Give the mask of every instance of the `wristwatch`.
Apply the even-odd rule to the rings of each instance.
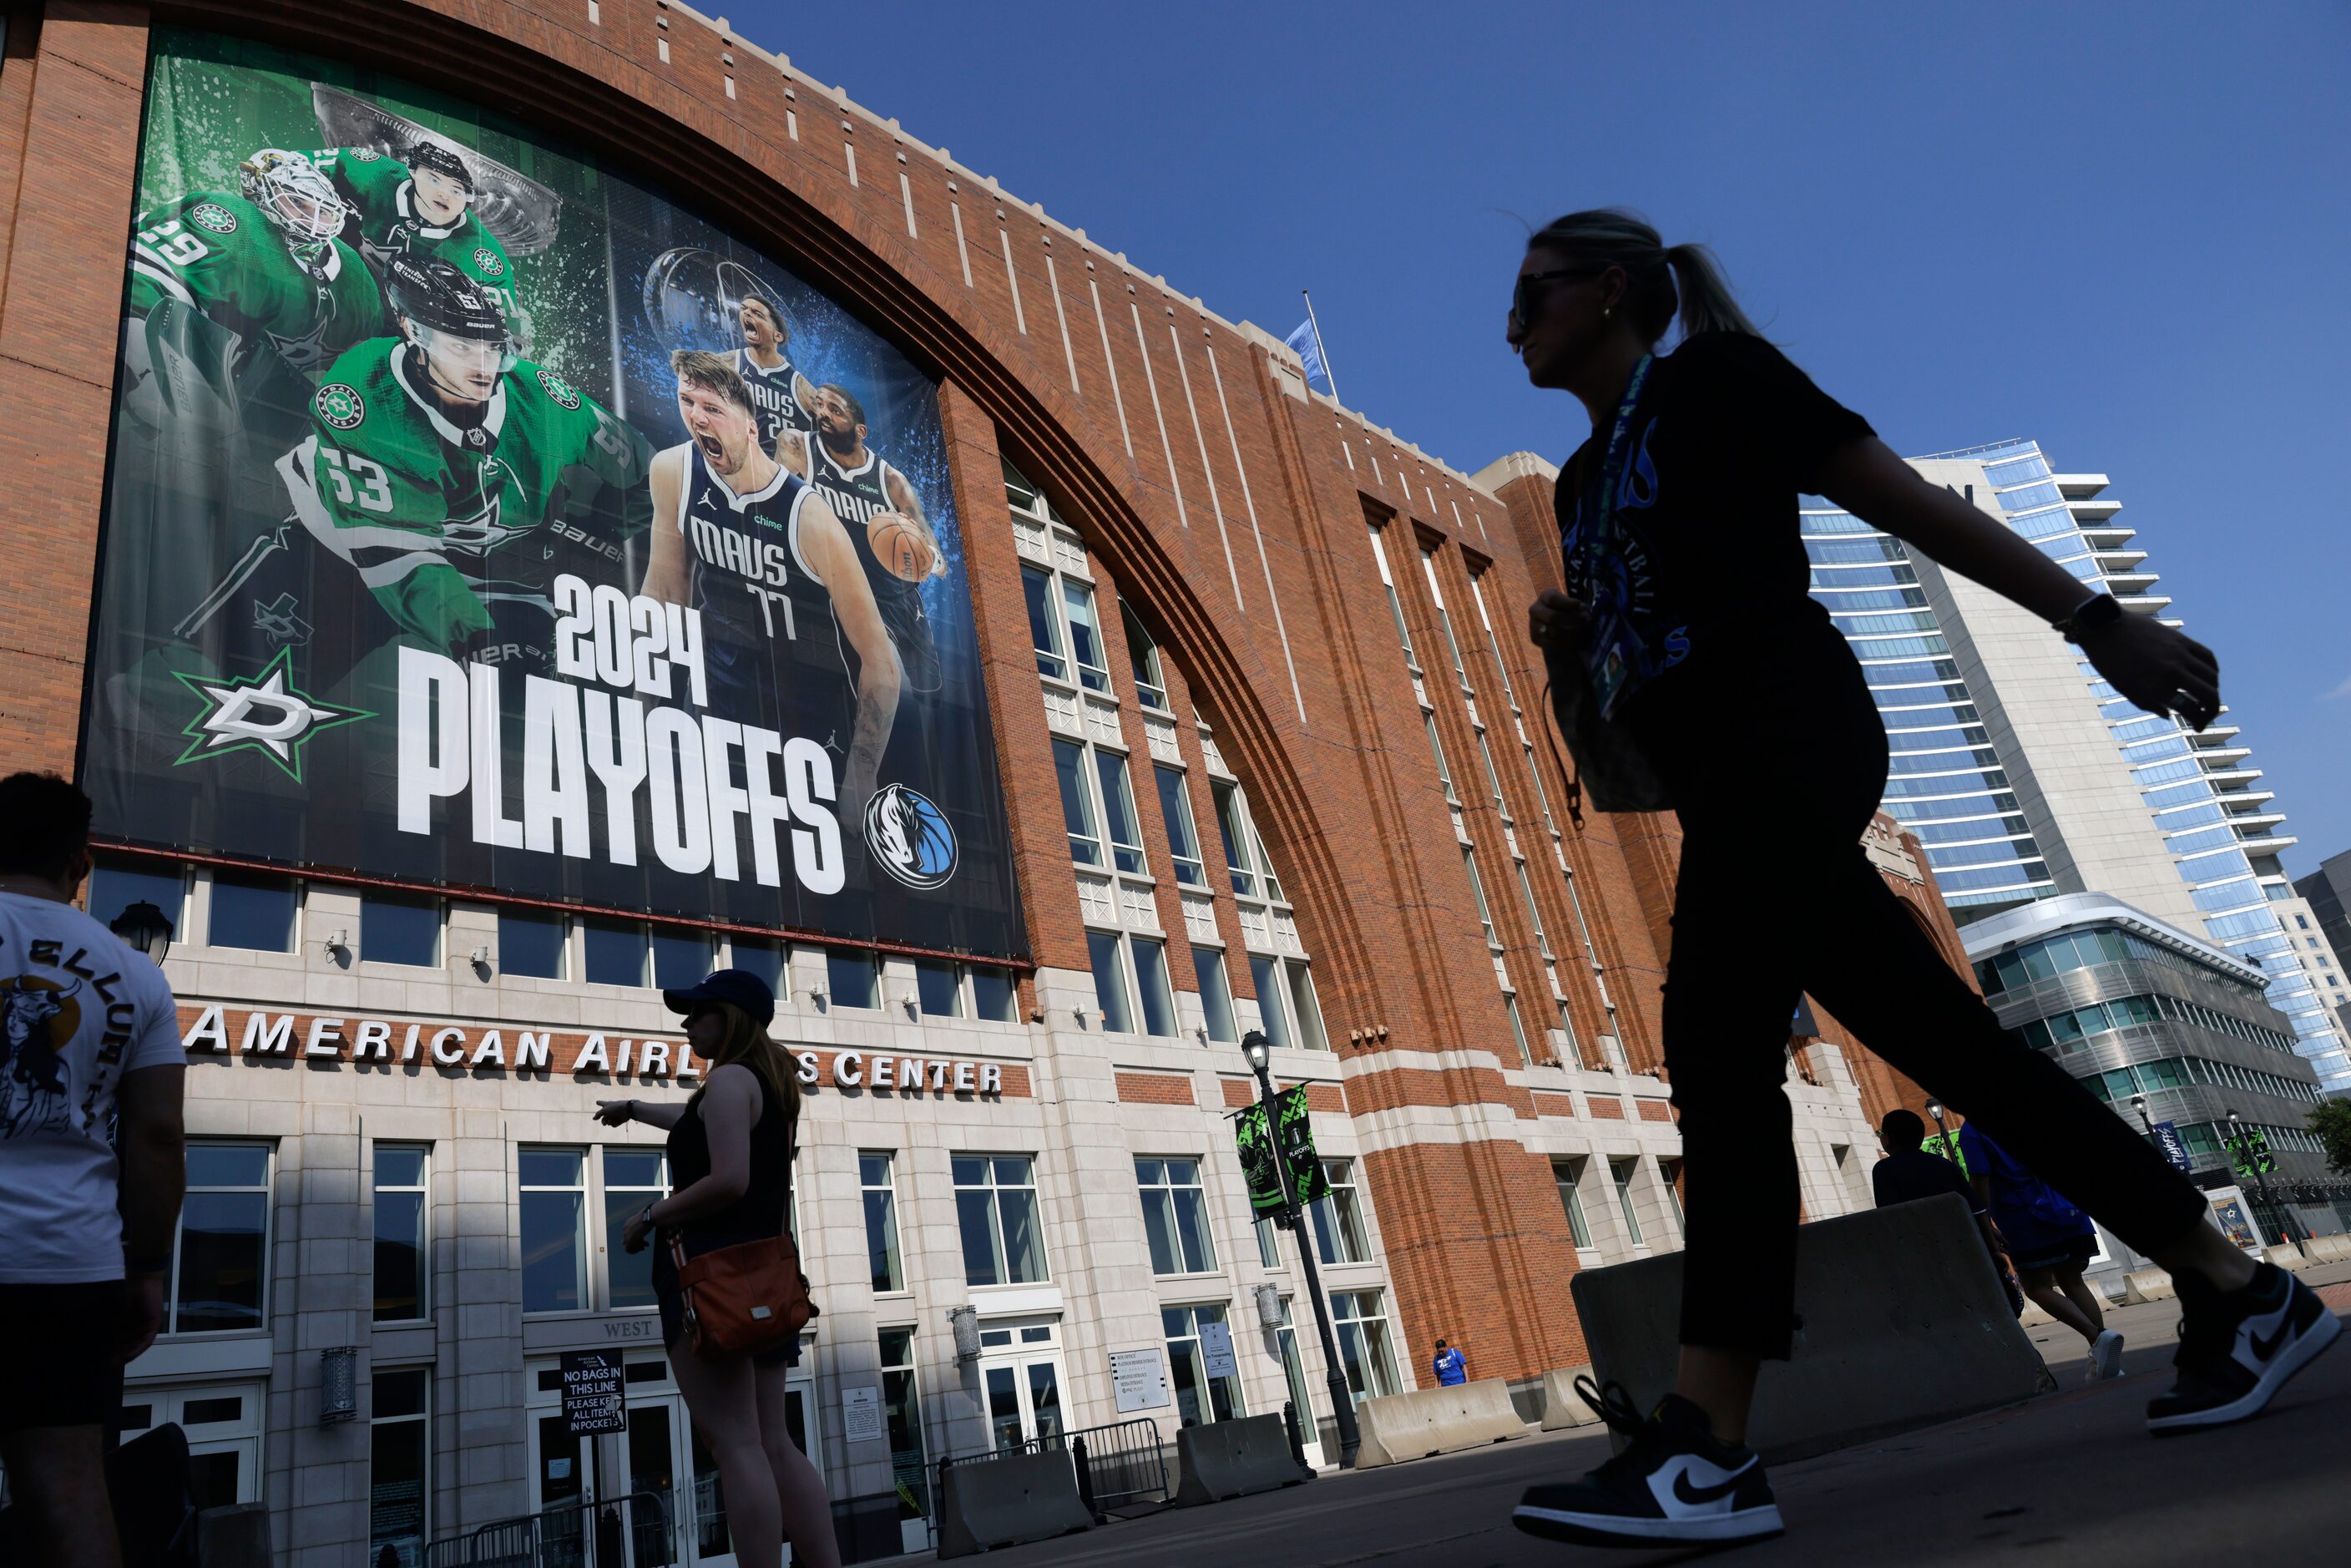
[[[2117,623],[2125,613],[2122,605],[2110,594],[2101,592],[2085,601],[2066,617],[2053,623],[2055,629],[2069,642],[2080,643],[2085,636],[2102,632]]]

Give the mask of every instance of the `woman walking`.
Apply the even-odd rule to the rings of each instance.
[[[629,1218],[622,1239],[627,1251],[637,1252],[659,1231],[652,1278],[671,1370],[698,1431],[716,1461],[729,1536],[742,1568],[780,1568],[787,1540],[796,1564],[836,1568],[841,1560],[822,1476],[792,1440],[787,1423],[786,1372],[799,1358],[798,1334],[769,1350],[715,1359],[697,1354],[687,1337],[676,1268],[667,1241],[676,1235],[689,1260],[713,1249],[783,1235],[790,1210],[790,1175],[800,1102],[794,1063],[768,1033],[776,1005],[768,984],[745,970],[721,970],[688,989],[664,991],[665,1005],[684,1016],[687,1044],[705,1064],[703,1086],[684,1104],[624,1100],[600,1102],[599,1120],[615,1127],[634,1120],[668,1128],[666,1145],[673,1193]]]
[[[1957,1139],[1975,1197],[1990,1213],[2001,1235],[2006,1239],[2023,1294],[2064,1326],[2083,1335],[2089,1348],[2089,1382],[2103,1381],[2119,1375],[2124,1336],[2105,1327],[2102,1303],[2084,1278],[2084,1269],[2097,1253],[2096,1231],[2088,1215],[2001,1147],[1972,1121],[1961,1128]]]
[[[1859,843],[1887,780],[1888,742],[1855,657],[1808,590],[1797,497],[1814,493],[2050,622],[2124,698],[2201,728],[2219,710],[2218,664],[2206,648],[2083,584],[1970,502],[1928,484],[1754,330],[1699,246],[1665,246],[1654,228],[1628,214],[1601,209],[1564,216],[1532,236],[1516,281],[1507,335],[1534,386],[1573,392],[1590,414],[1594,433],[1562,470],[1555,494],[1568,593],[1548,591],[1530,608],[1530,633],[1547,656],[1559,719],[1600,809],[1676,810],[1684,833],[1663,1012],[1665,1054],[1683,1134],[1687,1238],[1677,1383],[1646,1415],[1614,1388],[1604,1412],[1632,1444],[1580,1482],[1531,1488],[1514,1515],[1522,1530],[1565,1540],[1625,1545],[1747,1540],[1779,1532],[1782,1521],[1759,1459],[1742,1442],[1760,1363],[1791,1354],[1798,1183],[1782,1068],[1789,1017],[1807,991],[1895,1066],[1985,1129],[2174,1277],[2184,1311],[2176,1386],[2147,1408],[2157,1432],[2218,1425],[2249,1416],[2340,1331],[2336,1318],[2285,1273],[2253,1263],[2206,1222],[2204,1197],[2056,1064],[2012,1040],[1882,882]],[[1668,356],[1655,351],[1678,314],[1683,339]]]

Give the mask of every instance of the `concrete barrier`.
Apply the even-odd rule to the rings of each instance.
[[[1182,1427],[1176,1436],[1180,1481],[1173,1502],[1179,1506],[1190,1506],[1288,1487],[1313,1479],[1311,1472],[1301,1469],[1292,1456],[1283,1416],[1274,1414]]]
[[[2266,1249],[2266,1260],[2278,1267],[2290,1272],[2298,1273],[2313,1266],[2314,1260],[2308,1257],[2303,1248],[2289,1242],[2271,1243]]]
[[[1094,1521],[1080,1497],[1071,1456],[1058,1449],[949,1466],[939,1502],[937,1556],[943,1559],[1053,1537],[1091,1528]]]
[[[2151,1268],[2126,1273],[2124,1277],[2124,1300],[2126,1304],[2147,1303],[2174,1299],[2176,1294],[2170,1277],[2163,1270]]]
[[[1763,1364],[1748,1438],[1771,1461],[1797,1458],[2023,1401],[2055,1386],[2047,1368],[2011,1313],[1965,1202],[1947,1195],[1800,1226],[1796,1232],[1796,1309],[1802,1320],[1791,1361]],[[1677,1365],[1684,1259],[1678,1253],[1577,1273],[1572,1291],[1598,1378],[1621,1383],[1644,1410],[1672,1386]]]
[[[2351,1260],[2351,1234],[2335,1233],[2311,1239],[2303,1244],[2303,1251],[2315,1263],[2328,1263]]]
[[[1574,1381],[1579,1376],[1592,1376],[1592,1367],[1587,1364],[1547,1371],[1544,1379],[1545,1408],[1540,1429],[1546,1432],[1598,1424],[1601,1418],[1574,1389]]]
[[[1467,1449],[1528,1436],[1529,1428],[1511,1401],[1505,1380],[1489,1379],[1367,1399],[1356,1406],[1361,1438],[1355,1467],[1360,1469]]]
[[[197,1555],[201,1568],[269,1568],[272,1561],[268,1514],[265,1503],[251,1502],[207,1508],[197,1514]]]

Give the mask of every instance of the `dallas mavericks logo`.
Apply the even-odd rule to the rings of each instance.
[[[879,863],[898,882],[915,890],[935,889],[952,879],[958,863],[958,850],[954,832],[940,809],[927,798],[898,782],[877,789],[864,813],[864,841]]]

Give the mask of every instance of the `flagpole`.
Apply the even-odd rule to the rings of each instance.
[[[1330,383],[1332,395],[1335,402],[1339,399],[1335,379],[1311,299],[1311,292],[1301,289],[1309,312],[1310,325],[1313,332],[1326,381]]]

